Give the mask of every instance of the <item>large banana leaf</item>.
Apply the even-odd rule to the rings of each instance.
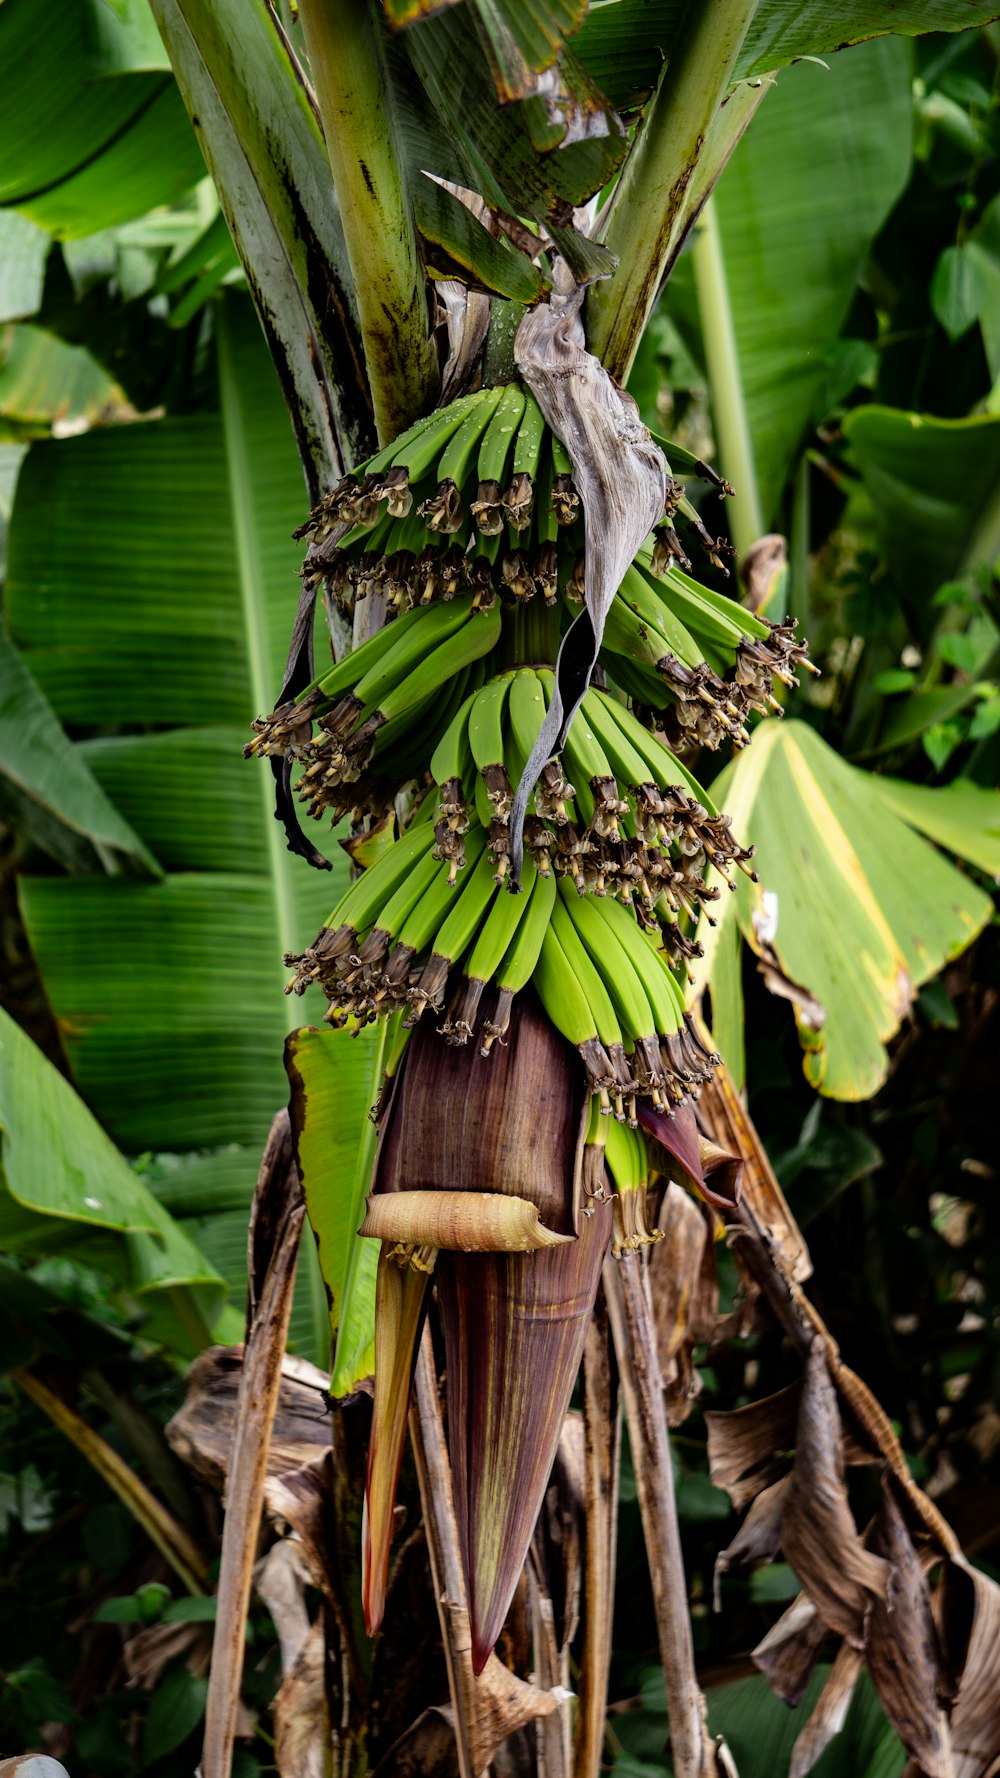
[[[887,33],[914,36],[928,32],[956,31],[987,23],[998,16],[996,6],[969,0],[903,0],[889,8],[875,0],[763,0],[756,10],[734,68],[733,81],[745,80],[783,67],[801,56],[820,56]],[[663,58],[670,55],[688,8],[684,0],[595,0],[574,42],[575,52],[614,105],[631,106],[654,86]]]
[[[203,175],[202,159],[171,75],[149,65],[149,55],[139,55],[140,69],[133,72],[139,35],[129,35],[114,8],[99,0],[49,0],[41,27],[34,0],[6,0],[0,10],[0,66],[8,71],[0,120],[0,203],[17,209],[44,228],[63,236],[87,235],[174,200]]]
[[[158,725],[158,732],[103,736],[83,747],[90,769],[173,875],[163,884],[72,883],[40,879],[24,885],[24,903],[48,935],[42,944],[75,1006],[66,1044],[75,1068],[111,1128],[131,1147],[199,1146],[210,1140],[259,1140],[283,1095],[280,1038],[291,1023],[280,953],[309,937],[335,897],[336,882],[292,861],[270,816],[270,774],[239,757],[249,718],[274,700],[296,588],[297,549],[289,535],[305,503],[284,416],[247,304],[231,298],[220,326],[219,413],[105,431],[33,446],[21,473],[11,526],[8,607],[12,633],[57,715],[85,730]],[[122,1105],[113,1085],[119,1060],[140,1055],[113,1019],[87,1020],[69,956],[97,958],[94,937],[117,926],[127,955],[139,944],[157,980],[122,980],[119,1006],[131,1008],[153,1076]],[[193,1099],[162,1104],[163,1073],[183,1071],[196,1081],[203,1048],[216,1051]],[[179,1044],[156,1000],[167,993],[185,1013]]]
[[[197,1150],[233,1142],[242,1146],[242,1184],[226,1169],[223,1202],[205,1198],[212,1255],[229,1256],[233,1281],[242,1276],[246,1213],[260,1144],[287,1091],[281,1063],[283,1035],[303,1014],[283,993],[282,953],[309,941],[346,879],[346,859],[331,840],[332,873],[316,872],[288,854],[272,812],[272,780],[267,768],[239,757],[251,716],[273,703],[298,588],[293,530],[306,500],[281,400],[248,301],[230,295],[218,315],[218,410],[36,443],[22,466],[11,524],[8,611],[13,639],[57,716],[87,736],[80,751],[90,771],[167,873],[160,882],[33,877],[20,884],[24,918],[76,1080],[92,1107],[127,1151]],[[196,1174],[176,1201],[200,1210]],[[305,1016],[321,1017],[323,1002],[306,999]]]
[[[730,942],[734,922],[759,958],[770,987],[791,999],[804,1049],[804,1068],[809,1081],[827,1096],[849,1100],[871,1097],[884,1079],[889,1064],[885,1046],[908,1012],[917,988],[970,943],[992,915],[991,898],[914,830],[923,827],[958,855],[981,862],[988,855],[982,828],[987,797],[992,829],[1000,823],[1000,796],[983,793],[970,804],[966,787],[927,793],[938,801],[916,807],[891,784],[847,764],[805,723],[767,721],[713,787],[742,839],[755,844],[758,885],[745,880],[713,910],[718,924],[699,933],[705,952],[698,979],[711,984],[714,1035],[737,1079],[744,1078],[738,995],[739,959]],[[995,841],[988,858],[996,864]]]
[[[190,1353],[211,1340],[224,1300],[223,1279],[128,1164],[67,1081],[5,1012],[0,1011],[0,1242],[5,1252],[31,1256],[66,1250],[109,1275],[122,1290],[145,1300],[147,1334],[167,1340],[177,1350]],[[232,1337],[233,1327],[227,1320],[221,1337]]]
[[[1000,417],[985,415],[951,421],[873,405],[859,408],[847,417],[844,428],[853,456],[868,489],[898,592],[918,632],[927,630],[929,598],[961,565],[981,560],[991,566],[1000,554],[1000,504],[996,498],[1000,477]]]
[[[911,52],[904,41],[887,37],[835,58],[828,69],[805,62],[783,73],[735,151],[714,198],[745,406],[765,527],[772,523],[791,463],[829,373],[829,356],[851,303],[868,245],[906,184],[911,160]],[[732,391],[712,391],[717,400],[731,399]]]
[[[91,773],[79,750],[70,743],[57,719],[14,646],[4,626],[0,624],[0,808],[15,809],[18,820],[38,843],[71,867],[99,865],[115,875],[126,863],[144,875],[160,875],[157,863]]]

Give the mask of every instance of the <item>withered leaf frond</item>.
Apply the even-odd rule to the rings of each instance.
[[[590,681],[610,604],[639,546],[664,512],[669,477],[666,462],[641,421],[636,403],[612,379],[596,357],[586,351],[580,312],[584,291],[576,286],[568,296],[557,295],[526,313],[515,339],[515,362],[522,377],[535,396],[549,426],[566,447],[585,514],[585,607],[563,639],[556,665],[556,684],[550,707],[524,771],[511,812],[511,860],[515,880],[521,869],[523,824],[531,791],[546,760],[559,750]]]

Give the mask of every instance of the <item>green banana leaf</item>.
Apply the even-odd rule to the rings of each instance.
[[[0,323],[23,319],[35,313],[41,302],[45,264],[51,245],[51,237],[27,218],[13,211],[0,211]]]
[[[248,278],[282,387],[287,393],[303,461],[311,466],[314,497],[339,476],[343,459],[358,460],[372,443],[371,407],[363,373],[364,362],[348,259],[315,105],[264,0],[151,0],[151,6]],[[146,9],[146,0],[120,0],[127,14]]]
[[[192,1354],[215,1337],[226,1291],[221,1277],[125,1160],[71,1086],[9,1016],[0,1009],[0,1244],[5,1252],[29,1257],[65,1251],[109,1275],[123,1293],[140,1298],[148,1310],[144,1331],[152,1338],[162,1338],[182,1353]],[[223,1337],[233,1337],[229,1318],[223,1323]]]
[[[784,67],[797,58],[824,55],[888,33],[912,36],[941,31],[957,31],[988,23],[999,15],[996,6],[969,0],[903,0],[889,8],[871,0],[760,0],[734,67],[734,83]],[[687,9],[684,0],[595,0],[573,44],[582,63],[615,106],[626,109],[641,101],[654,85],[664,58],[671,53]]]
[[[62,236],[85,236],[176,199],[203,175],[203,162],[171,75],[149,65],[148,23],[138,71],[131,71],[139,41],[135,33],[124,39],[120,10],[99,0],[49,0],[42,29],[34,0],[6,0],[0,11],[0,66],[17,72],[6,84],[0,123],[0,204],[15,208],[45,229]]]
[[[368,1027],[356,1037],[345,1032],[302,1028],[287,1039],[285,1060],[291,1088],[291,1112],[300,1174],[328,1295],[331,1330],[337,1342],[330,1388],[336,1398],[350,1395],[373,1373],[375,1281],[379,1243],[358,1237],[374,1158],[375,1131],[365,1118],[374,1097],[374,1079],[385,1035]]]
[[[35,841],[71,868],[102,868],[115,875],[127,864],[146,876],[162,875],[154,857],[115,807],[90,770],[79,749],[69,742],[56,716],[13,645],[5,627],[0,624],[0,807],[14,807],[19,822]]]
[[[982,561],[992,567],[1000,553],[1000,417],[986,415],[956,420],[940,419],[873,405],[859,408],[847,417],[844,428],[854,460],[869,492],[899,596],[918,629],[926,631],[928,624],[927,601],[961,566]]]
[[[96,420],[115,398],[115,387],[109,376],[82,347],[70,346],[45,329],[32,325],[17,324],[0,329],[0,436],[11,438],[34,436],[50,429],[54,421]]]
[[[908,44],[887,37],[835,58],[829,69],[805,62],[782,73],[733,155],[714,197],[739,367],[765,528],[772,525],[791,465],[829,376],[829,357],[852,300],[867,248],[907,182],[911,160],[912,60]]]
[[[57,717],[83,733],[79,759],[166,873],[159,882],[29,876],[19,884],[23,917],[75,1078],[91,1106],[126,1151],[162,1154],[240,1145],[243,1183],[228,1175],[223,1207],[191,1189],[185,1203],[212,1222],[207,1242],[242,1295],[247,1211],[262,1141],[287,1092],[280,1054],[287,1029],[326,1010],[321,999],[287,1000],[282,954],[311,940],[346,881],[346,860],[332,836],[319,836],[335,866],[323,873],[290,856],[272,812],[273,782],[266,764],[240,758],[252,715],[274,703],[297,594],[300,549],[289,536],[307,504],[287,420],[248,300],[228,293],[218,309],[217,410],[35,443],[22,466],[11,523],[7,610],[13,639]]]
[[[794,1744],[819,1698],[831,1668],[825,1664],[816,1668],[799,1705],[792,1710],[771,1691],[762,1675],[709,1689],[707,1697],[710,1733],[724,1736],[737,1770],[751,1778],[787,1778]],[[841,1729],[812,1769],[813,1778],[900,1778],[906,1759],[904,1748],[885,1717],[866,1671],[861,1671]],[[616,1719],[616,1735],[627,1750],[612,1767],[614,1778],[669,1778],[662,1752],[668,1733],[662,1673],[652,1670],[641,1686],[641,1707]]]
[[[736,758],[713,785],[713,795],[731,815],[740,839],[754,843],[758,885],[745,879],[712,910],[718,923],[699,932],[705,954],[698,968],[699,983],[711,986],[714,1037],[738,1081],[744,1074],[738,1007],[739,961],[731,942],[734,923],[759,957],[769,987],[791,1000],[803,1046],[805,1075],[818,1090],[833,1098],[858,1101],[875,1093],[888,1072],[886,1045],[907,1015],[918,987],[967,946],[992,916],[991,898],[914,830],[933,832],[949,849],[978,863],[995,856],[995,831],[1000,821],[1000,794],[943,789],[908,798],[897,785],[848,765],[803,722],[771,720],[758,726],[751,746]]]

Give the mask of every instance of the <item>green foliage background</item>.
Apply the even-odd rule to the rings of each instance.
[[[190,1484],[166,1461],[158,1431],[181,1397],[183,1364],[208,1342],[240,1337],[248,1205],[262,1140],[285,1091],[280,1051],[285,1030],[320,1014],[283,998],[281,955],[320,924],[346,866],[330,837],[331,877],[312,876],[284,853],[263,774],[238,757],[249,719],[272,701],[297,588],[291,531],[307,505],[287,420],[234,255],[156,35],[98,0],[60,0],[39,34],[23,0],[7,0],[0,14],[0,66],[20,65],[0,133],[0,512],[6,581],[0,647],[0,915],[5,953],[0,1061],[0,1349],[6,1374],[42,1358],[81,1391],[88,1414],[184,1516]],[[976,1561],[1000,1565],[1000,1426],[992,1402],[1000,1367],[995,1144],[1000,970],[988,896],[1000,867],[1000,606],[1000,37],[995,26],[951,36],[885,39],[784,70],[723,179],[714,203],[763,521],[790,538],[789,568],[768,611],[799,616],[825,677],[789,707],[825,792],[877,849],[898,816],[926,953],[906,1017],[861,1016],[836,866],[815,852],[805,867],[798,950],[829,948],[827,976],[803,980],[828,1006],[824,1070],[756,969],[750,892],[720,927],[710,989],[714,1022],[814,1254],[814,1297],[843,1349],[897,1422],[907,1451]],[[118,1624],[185,1620],[129,1515],[9,1381],[3,1383],[0,1491],[0,1740],[10,1748],[48,1743],[78,1776],[190,1771],[205,1681],[176,1660],[147,1687],[126,1688]],[[787,1573],[725,1581],[721,1619],[710,1613],[712,1560],[733,1529],[725,1499],[709,1486],[698,1410],[674,1443],[699,1663],[744,1778],[781,1778],[798,1724],[748,1674],[746,1652],[775,1618]],[[649,424],[725,467],[727,412],[706,341],[696,253],[686,254],[653,320],[629,383]],[[626,1466],[609,1759],[622,1778],[661,1778],[667,1729],[639,1527]],[[788,1360],[776,1336],[756,1335],[702,1366],[703,1406],[729,1406],[782,1385]],[[903,1756],[865,1688],[818,1771],[891,1778]],[[295,1349],[325,1362],[329,1325],[317,1273],[304,1266],[293,1327]],[[590,49],[613,98],[647,53],[634,7],[627,68],[614,59],[595,8]],[[279,1671],[272,1625],[256,1616],[250,1698],[265,1714]],[[756,838],[778,872],[791,856],[788,802],[774,800]],[[768,796],[751,752],[725,773],[734,800]],[[343,1084],[355,1112],[366,1093],[363,1046],[352,1046]],[[877,883],[879,918],[898,937],[900,896]],[[266,1737],[238,1755],[242,1778],[269,1766]],[[705,485],[698,504],[713,534],[727,516]]]

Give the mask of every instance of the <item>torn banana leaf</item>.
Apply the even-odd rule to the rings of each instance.
[[[732,971],[740,966],[727,944],[734,921],[757,956],[769,988],[793,1003],[809,1081],[827,1096],[849,1100],[865,1099],[877,1090],[889,1067],[886,1047],[908,1013],[917,989],[971,942],[991,917],[990,897],[913,829],[928,819],[908,825],[894,787],[883,793],[880,778],[846,764],[806,723],[772,721],[759,726],[752,745],[729,766],[712,788],[744,839],[755,843],[758,884],[745,880],[716,907],[718,925],[699,933],[705,952],[697,975],[723,1006],[732,1002]],[[734,1053],[729,1027],[712,1032],[733,1073],[742,1079],[742,1058]],[[959,851],[955,829],[962,792],[946,830],[940,806],[934,820],[943,842]]]

